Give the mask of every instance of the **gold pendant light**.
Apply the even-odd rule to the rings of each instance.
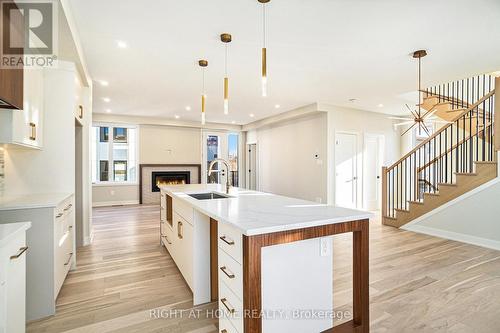
[[[229,111],[229,87],[228,68],[227,64],[228,60],[228,44],[232,41],[232,37],[231,34],[226,33],[222,33],[220,37],[222,42],[225,43],[225,67],[224,88],[224,114],[228,115]]]
[[[265,97],[267,96],[267,58],[266,37],[266,4],[270,2],[270,0],[258,0],[259,3],[262,3],[263,11],[263,38],[262,59],[262,96]]]
[[[206,112],[206,103],[205,82],[205,70],[208,65],[208,61],[206,60],[199,60],[199,66],[201,67],[202,71],[202,86],[201,107],[201,121],[202,125],[205,125],[206,121],[205,110]]]

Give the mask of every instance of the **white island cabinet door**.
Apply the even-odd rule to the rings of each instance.
[[[6,262],[4,292],[5,290],[5,333],[20,333],[25,332],[25,311],[26,289],[26,257],[25,236],[24,232],[10,242],[5,249],[4,253],[6,256],[2,261]]]

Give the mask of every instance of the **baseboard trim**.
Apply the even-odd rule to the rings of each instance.
[[[425,234],[428,235],[461,242],[479,246],[496,250],[500,250],[500,241],[488,239],[480,237],[464,234],[449,231],[420,225],[406,225],[400,228],[404,230]]]
[[[130,201],[117,201],[99,202],[93,202],[92,207],[105,207],[121,205],[138,205],[140,201],[136,200],[132,200]]]
[[[83,244],[84,242],[83,246],[87,246],[92,244],[94,238],[94,234],[93,231],[89,237],[84,237]]]

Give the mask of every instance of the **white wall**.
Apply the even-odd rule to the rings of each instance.
[[[327,166],[326,162],[327,148],[327,113],[317,113],[303,118],[284,121],[247,132],[247,144],[257,143],[258,157],[258,180],[259,190],[292,197],[315,201],[326,202],[327,196]],[[314,158],[315,154],[319,154],[319,159]]]
[[[399,132],[395,130],[393,120],[389,119],[388,115],[384,114],[342,107],[327,105],[319,105],[317,109],[328,112],[328,136],[327,140],[328,144],[328,204],[335,204],[335,133],[342,132],[354,133],[358,135],[358,156],[357,161],[358,187],[357,191],[358,197],[358,208],[363,208],[363,164],[364,136],[367,134],[377,134],[383,136],[385,144],[383,161],[382,165],[389,166],[398,159],[400,155],[400,136]]]
[[[138,164],[201,164],[201,129],[197,128],[168,126],[139,125],[138,145],[139,149]],[[123,204],[139,204],[139,183],[128,185],[114,185],[110,184],[104,185],[94,185],[92,191],[93,206],[105,206]],[[109,123],[114,119],[108,118]],[[117,121],[121,118],[117,116]]]
[[[500,179],[497,178],[492,181],[480,187],[417,219],[402,227],[402,229],[431,235],[500,250],[500,225],[499,221],[500,211],[500,206],[497,199],[500,198]]]

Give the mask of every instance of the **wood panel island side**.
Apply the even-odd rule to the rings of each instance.
[[[194,306],[218,300],[220,310],[219,333],[279,333],[332,332],[369,332],[369,219],[371,214],[365,212],[325,205],[266,193],[234,188],[227,194],[219,184],[191,184],[161,187],[161,208],[160,235],[161,243],[166,247],[193,293]],[[344,233],[353,233],[353,312],[352,320],[334,327],[332,236]]]

